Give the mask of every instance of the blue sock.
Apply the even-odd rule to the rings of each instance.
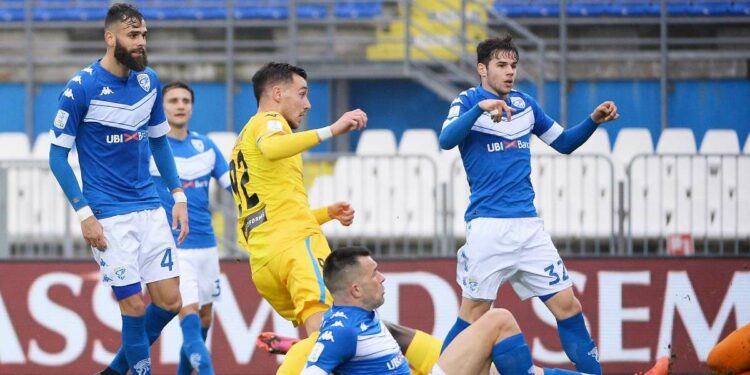
[[[533,372],[533,364],[530,350],[526,342],[523,334],[521,333],[508,337],[495,345],[492,350],[492,360],[500,374],[504,375],[526,375]]]
[[[185,352],[181,347],[180,352],[180,358],[177,369],[177,375],[188,375],[192,374],[192,366],[190,365],[189,358]],[[201,337],[205,343],[208,335],[209,327],[201,327]]]
[[[181,351],[181,362],[179,367],[182,367],[182,356],[184,355],[188,360],[189,368],[193,368],[201,375],[213,375],[214,373],[210,355],[201,336],[200,318],[197,314],[191,313],[182,318],[181,325],[183,336],[183,343]]]
[[[598,352],[595,344],[586,328],[584,321],[583,313],[579,313],[567,319],[557,321],[559,337],[565,352],[568,357],[574,364],[578,371],[590,374],[602,374],[601,366],[598,360]]]
[[[544,375],[583,375],[579,372],[561,369],[554,369],[544,368],[543,371]]]
[[[148,305],[146,309],[144,328],[148,339],[149,345],[153,344],[159,336],[162,330],[176,314],[166,310],[152,303]],[[110,364],[109,367],[121,374],[126,374],[128,369],[128,363],[122,348],[121,348],[116,355]]]
[[[130,369],[133,374],[146,375],[151,375],[150,353],[148,339],[146,335],[144,326],[145,321],[145,317],[135,317],[122,315],[122,350]]]
[[[464,320],[459,317],[457,317],[456,321],[444,339],[443,344],[441,350],[441,354],[453,340],[457,336],[465,329],[471,324]]]

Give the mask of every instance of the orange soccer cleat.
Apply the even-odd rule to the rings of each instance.
[[[280,336],[272,332],[263,332],[258,337],[256,341],[256,346],[261,349],[271,354],[286,354],[293,345],[300,341],[299,339],[282,336]]]

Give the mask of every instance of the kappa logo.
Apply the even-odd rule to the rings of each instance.
[[[337,311],[331,315],[331,318],[335,318],[340,317],[340,318],[349,319],[343,311]]]
[[[150,373],[151,366],[151,362],[150,358],[147,358],[142,360],[135,364],[134,369],[136,373],[136,375],[145,375]]]
[[[595,347],[586,354],[590,356],[592,356],[598,363],[599,359],[598,351],[597,347]]]
[[[326,341],[335,342],[334,339],[333,335],[331,331],[326,331],[322,333],[321,332],[319,339],[321,341]]]
[[[104,86],[100,94],[102,96],[109,95],[114,93],[108,86]]]
[[[74,97],[72,89],[68,88],[64,90],[63,96],[66,97],[71,98],[69,99],[75,100]]]
[[[77,75],[75,76],[70,80],[79,84],[83,83],[82,82],[82,80],[80,75]]]
[[[331,326],[332,327],[344,327],[344,325],[342,321],[338,321],[334,322]]]
[[[111,278],[106,275],[104,275],[102,281],[106,283],[109,283],[113,281]]]
[[[365,331],[369,328],[368,327],[366,323],[362,322],[360,325],[360,330],[364,332]]]
[[[82,71],[88,73],[90,75],[94,74],[93,73],[93,69],[92,67],[88,67],[83,69],[82,70]]]
[[[142,73],[137,75],[137,80],[139,84],[144,91],[149,92],[150,88],[150,79],[149,75],[145,73]]]

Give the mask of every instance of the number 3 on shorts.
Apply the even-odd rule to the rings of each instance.
[[[554,277],[554,280],[550,281],[549,284],[551,286],[560,283],[561,279],[559,275],[555,270],[555,266],[556,265],[552,264],[547,267],[543,270],[547,271],[549,276]],[[562,281],[567,281],[569,277],[566,270],[562,260],[558,260],[557,266],[561,266],[563,275],[562,278]]]
[[[171,272],[174,264],[172,259],[171,248],[167,248],[163,257],[161,261],[161,266],[164,268],[168,267]]]

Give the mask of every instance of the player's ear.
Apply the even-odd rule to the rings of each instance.
[[[478,63],[477,66],[477,71],[481,78],[482,77],[486,77],[487,73],[487,71],[486,66],[482,63]]]
[[[274,101],[279,102],[281,101],[282,95],[282,87],[278,85],[275,85],[271,87],[271,97]]]
[[[116,37],[113,30],[112,30],[110,26],[109,28],[105,28],[104,33],[104,37],[106,45],[110,48],[114,48],[115,44],[115,39]]]

